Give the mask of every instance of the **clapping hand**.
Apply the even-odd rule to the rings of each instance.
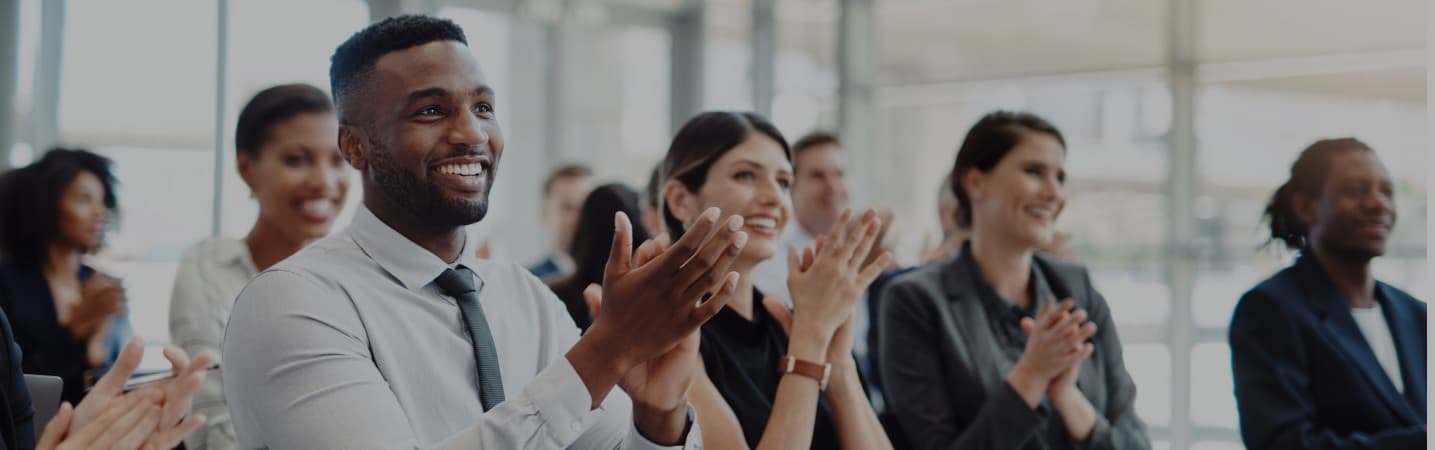
[[[123,311],[125,304],[125,292],[122,284],[116,279],[102,273],[95,273],[82,284],[80,301],[71,306],[68,319],[65,326],[78,341],[88,341],[99,332],[111,317]]]
[[[187,416],[193,396],[205,376],[204,370],[214,361],[211,353],[202,353],[191,360],[181,349],[166,349],[165,354],[177,376],[162,383],[129,393],[124,393],[124,385],[138,366],[143,356],[144,346],[136,337],[126,345],[110,371],[99,380],[76,408],[64,403],[53,420],[45,428],[39,442],[40,449],[74,449],[97,448],[161,450],[173,449],[188,435],[204,423],[204,415]]]
[[[892,256],[888,251],[869,261],[867,256],[878,238],[881,221],[872,210],[866,211],[859,220],[853,221],[851,210],[845,210],[830,233],[819,237],[815,248],[804,249],[800,255],[796,249],[789,248],[788,255],[789,273],[788,282],[793,304],[793,330],[811,327],[825,339],[830,339],[840,326],[852,316],[855,305],[863,291],[890,264]]]
[[[1043,393],[1054,397],[1066,389],[1074,389],[1080,365],[1094,351],[1094,346],[1087,341],[1098,331],[1096,325],[1087,321],[1087,312],[1075,308],[1074,302],[1070,299],[1042,306],[1035,318],[1022,318],[1020,325],[1028,340],[1022,355],[1013,367],[1008,379],[1030,405],[1038,404]]]

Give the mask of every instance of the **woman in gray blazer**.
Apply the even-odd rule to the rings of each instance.
[[[1034,254],[1034,250],[1054,237],[1053,224],[1064,206],[1064,169],[1065,143],[1059,131],[1043,119],[1026,113],[997,112],[986,115],[970,130],[958,154],[951,186],[960,203],[959,223],[971,227],[971,236],[955,259],[926,266],[894,281],[883,294],[881,318],[882,373],[888,390],[888,402],[909,442],[917,449],[1147,449],[1150,445],[1143,422],[1133,412],[1135,387],[1123,364],[1121,348],[1106,300],[1094,289],[1086,268]]]

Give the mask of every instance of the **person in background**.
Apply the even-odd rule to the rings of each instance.
[[[1408,449],[1427,447],[1427,304],[1373,277],[1371,260],[1384,255],[1397,216],[1391,178],[1373,150],[1360,140],[1344,138],[1317,141],[1303,151],[1290,170],[1290,178],[1277,190],[1266,209],[1272,240],[1300,253],[1295,263],[1245,293],[1236,307],[1228,332],[1242,439],[1248,448],[1297,449]]]
[[[563,303],[579,329],[586,331],[593,322],[584,298],[584,291],[590,284],[601,284],[611,250],[611,237],[616,231],[614,220],[615,215],[620,212],[630,217],[639,216],[639,194],[624,184],[612,183],[595,188],[583,203],[573,239],[572,255],[576,264],[574,273],[551,286],[554,292]],[[633,224],[633,242],[641,242],[649,240],[651,236],[644,225]]]
[[[566,165],[554,170],[546,179],[543,185],[542,221],[550,236],[552,247],[551,253],[541,261],[529,267],[529,271],[546,282],[550,283],[570,275],[575,270],[571,252],[572,239],[579,217],[579,212],[584,200],[592,188],[591,170],[583,165]]]
[[[663,228],[659,203],[661,195],[660,191],[663,181],[660,164],[651,171],[651,172],[643,193],[641,204],[642,209],[640,222],[649,233],[654,234],[660,233]]]
[[[781,245],[802,248],[813,246],[817,236],[828,232],[842,211],[850,206],[850,199],[845,180],[845,163],[840,142],[835,134],[820,131],[811,133],[801,138],[792,145],[792,166],[794,172],[790,192],[792,209],[795,221],[784,228]],[[756,286],[768,295],[784,299],[791,299],[787,289],[787,264],[780,258],[772,258],[759,264],[753,275]]]
[[[0,306],[10,317],[16,343],[24,350],[23,366],[25,373],[59,376],[64,382],[63,400],[77,404],[92,380],[105,371],[118,355],[133,332],[126,312],[125,290],[119,278],[99,272],[85,262],[85,256],[99,249],[119,210],[110,159],[85,150],[54,149],[46,153],[38,162],[12,171],[0,178],[0,287]]]
[[[844,151],[837,136],[829,132],[817,131],[800,138],[792,147],[793,178],[791,188],[791,204],[796,221],[784,228],[782,246],[791,246],[800,249],[814,245],[816,236],[828,232],[842,211],[851,205],[846,179]],[[870,357],[873,352],[866,338],[871,328],[870,297],[864,294],[858,298],[855,315],[855,332],[848,337],[856,339],[852,346],[859,370],[863,375],[864,387],[880,406],[881,398],[880,388],[872,384],[874,369]],[[768,296],[790,301],[790,294],[787,290],[787,267],[782,258],[771,258],[760,263],[753,271],[754,284]],[[878,214],[882,224],[874,250],[866,255],[866,262],[870,262],[885,252],[886,235],[893,222],[891,211],[883,211]]]
[[[698,448],[703,438],[687,399],[698,370],[696,333],[733,295],[737,276],[728,270],[742,246],[741,231],[715,212],[697,223],[693,238],[681,239],[654,256],[652,240],[633,251],[629,217],[618,213],[602,289],[606,309],[581,336],[553,292],[520,265],[476,259],[466,227],[485,219],[506,143],[496,116],[504,104],[484,75],[461,27],[446,19],[405,14],[368,25],[340,44],[331,59],[330,80],[340,126],[339,147],[362,178],[363,204],[347,229],[318,240],[254,278],[236,299],[224,340],[224,387],[240,448],[250,449],[617,449]]]
[[[1065,141],[1055,126],[1032,114],[1000,111],[986,115],[971,128],[957,153],[952,186],[964,214],[959,225],[970,227],[971,234],[956,259],[925,266],[897,279],[883,293],[881,320],[882,369],[888,409],[892,411],[911,446],[918,449],[1055,449],[1059,448],[1150,449],[1144,425],[1133,409],[1137,389],[1123,364],[1121,344],[1108,306],[1084,268],[1039,254],[1036,249],[1054,238],[1054,224],[1065,205]]]
[[[863,390],[852,351],[854,305],[862,291],[891,259],[888,253],[869,263],[865,257],[874,245],[880,222],[871,210],[858,219],[841,210],[824,238],[801,254],[780,248],[780,233],[791,212],[788,188],[793,178],[787,142],[769,121],[753,113],[707,112],[690,119],[676,134],[664,160],[663,216],[667,230],[682,238],[703,232],[690,226],[710,208],[740,215],[747,242],[732,268],[741,276],[735,298],[702,328],[700,349],[705,376],[694,386],[692,396],[708,449],[882,449],[891,447]],[[754,285],[752,275],[758,263],[786,253],[792,310]]]
[[[304,84],[289,84],[271,87],[257,93],[240,112],[235,133],[236,163],[240,175],[259,204],[259,213],[249,233],[242,238],[218,237],[199,243],[184,252],[171,295],[169,323],[173,341],[189,353],[219,352],[234,299],[253,276],[290,256],[311,241],[328,234],[344,203],[352,172],[337,148],[338,125],[329,96],[317,87]],[[186,441],[189,450],[223,450],[235,448],[236,441],[223,394],[222,378],[217,374],[208,378],[196,398],[196,409],[211,418],[205,427]]]

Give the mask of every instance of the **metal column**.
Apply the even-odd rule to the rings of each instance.
[[[213,192],[211,208],[211,236],[220,237],[222,225],[224,164],[227,155],[225,114],[226,108],[227,75],[228,24],[229,4],[228,0],[218,0],[216,18],[216,48],[215,59],[216,63],[214,129]]]
[[[776,0],[753,0],[752,7],[751,39],[752,69],[752,90],[754,111],[770,119],[775,89],[775,81],[777,42]]]
[[[66,0],[52,0],[42,2],[41,17],[41,33],[35,71],[30,118],[30,142],[37,155],[58,145],[59,110],[62,51]]]
[[[849,157],[848,169],[853,179],[852,185],[868,187],[852,191],[854,205],[871,204],[871,199],[888,198],[895,194],[883,181],[882,171],[890,166],[890,162],[876,151],[876,130],[879,126],[875,100],[876,68],[876,17],[872,0],[841,0],[838,36],[839,83],[838,102],[838,132]]]
[[[670,98],[670,109],[671,125],[673,134],[691,117],[702,111],[704,93],[705,15],[703,2],[699,0],[688,0],[682,9],[672,17],[669,27],[671,37]]]
[[[17,93],[16,86],[20,64],[18,60],[20,0],[0,0],[0,172],[10,168],[10,154],[15,141],[15,101]]]
[[[1171,295],[1171,306],[1169,346],[1172,357],[1171,375],[1173,388],[1171,403],[1172,449],[1187,449],[1193,444],[1193,425],[1191,420],[1192,376],[1191,354],[1195,344],[1195,332],[1192,304],[1199,254],[1194,247],[1197,235],[1193,206],[1200,189],[1200,177],[1195,130],[1196,64],[1196,0],[1170,0],[1167,13],[1169,22],[1168,74],[1172,98],[1172,123],[1169,139],[1170,147],[1167,186],[1168,226],[1167,279]]]

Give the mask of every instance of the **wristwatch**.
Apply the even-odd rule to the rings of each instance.
[[[830,379],[831,369],[831,363],[823,363],[821,364],[800,359],[789,355],[780,359],[778,363],[778,372],[782,374],[797,374],[819,381],[819,390],[825,391]]]

